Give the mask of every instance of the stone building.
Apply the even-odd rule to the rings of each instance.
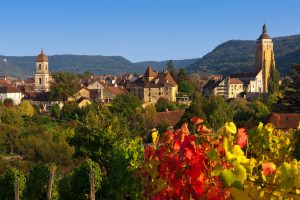
[[[36,65],[35,74],[35,85],[34,90],[37,92],[48,92],[50,89],[50,83],[52,79],[52,77],[50,73],[49,74],[48,61],[48,57],[45,53],[44,55],[43,49],[42,49],[40,54],[36,57],[36,62],[35,60]]]
[[[128,82],[126,86],[127,90],[132,94],[136,96],[141,99],[144,103],[145,104],[155,104],[159,98],[165,98],[173,102],[176,102],[176,95],[178,91],[178,86],[176,82],[168,71],[165,70],[161,73],[155,72],[153,71],[151,66],[148,66],[147,70],[146,71],[143,76],[140,77],[133,81]]]
[[[275,63],[273,47],[273,43],[271,37],[268,35],[266,26],[264,23],[262,33],[256,42],[256,62],[255,62],[257,69],[258,72],[262,71],[263,86],[262,91],[264,93],[268,92],[268,82],[270,74],[271,68],[275,68]]]

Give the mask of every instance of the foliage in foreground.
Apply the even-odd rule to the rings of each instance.
[[[145,159],[142,168],[144,194],[147,198],[154,199],[181,199],[229,199],[231,196],[232,187],[241,190],[255,191],[251,194],[254,199],[263,198],[281,198],[290,199],[300,193],[300,163],[292,157],[292,146],[290,143],[289,134],[276,130],[269,124],[265,126],[260,124],[249,139],[249,136],[243,128],[237,129],[233,122],[226,123],[224,127],[220,129],[215,133],[201,124],[203,120],[197,117],[191,120],[194,125],[191,134],[185,123],[179,130],[172,132],[168,131],[159,138],[154,138],[153,144],[146,147],[144,155]]]

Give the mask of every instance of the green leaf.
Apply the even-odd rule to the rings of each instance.
[[[221,174],[223,182],[224,182],[225,186],[227,186],[227,187],[231,185],[235,180],[235,176],[232,171],[228,170],[229,169],[224,169]]]

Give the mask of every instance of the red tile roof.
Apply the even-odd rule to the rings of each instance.
[[[111,93],[115,95],[119,95],[125,92],[125,91],[120,88],[121,87],[115,87],[110,86],[106,87]]]
[[[243,83],[240,79],[236,78],[230,78],[229,81],[230,84],[243,84]]]
[[[272,123],[276,128],[281,129],[295,129],[298,127],[300,120],[300,114],[288,113],[272,113],[269,118],[267,122],[270,123]]]
[[[0,80],[0,93],[19,93],[21,92],[20,89],[10,84],[5,80]]]
[[[144,75],[144,77],[155,77],[159,74],[156,72],[154,72],[151,66],[148,66],[148,67]]]
[[[175,111],[157,112],[157,113],[154,120],[154,127],[156,127],[160,124],[167,123],[171,126],[175,126],[181,119],[185,112],[185,110],[177,110],[179,111]]]

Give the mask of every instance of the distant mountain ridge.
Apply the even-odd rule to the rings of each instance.
[[[157,61],[149,61],[134,63],[128,60],[121,56],[102,56],[98,55],[94,56],[86,55],[71,55],[68,54],[64,55],[57,55],[49,56],[49,68],[51,72],[60,71],[69,71],[77,73],[88,71],[97,74],[112,74],[117,75],[123,73],[143,73],[146,69],[148,65],[152,65],[154,70],[162,71],[166,66],[167,61],[155,62]],[[27,77],[31,77],[34,75],[35,67],[35,56],[0,56],[0,75],[6,75],[23,78]],[[195,62],[198,59],[187,59],[185,60],[173,60],[175,67],[185,67]],[[5,58],[6,62],[3,61]]]
[[[223,74],[228,75],[234,73],[252,72],[255,71],[255,60],[256,40],[230,40],[223,43],[218,46],[212,51],[201,58],[194,63],[187,67],[187,70],[192,73],[195,72],[205,72],[219,74]],[[285,75],[289,72],[291,64],[300,63],[300,35],[292,35],[294,36],[279,37],[273,38],[275,58],[276,66],[282,75]]]
[[[251,72],[255,71],[255,40],[230,40],[223,43],[201,58],[177,60],[172,60],[176,68],[186,68],[190,73],[201,72],[227,75],[232,73]],[[154,70],[162,71],[167,66],[167,61],[147,61],[134,63],[121,56],[81,55],[67,55],[57,55],[49,56],[49,68],[51,72],[60,71],[69,71],[77,73],[88,71],[97,74],[107,74],[136,73],[140,74],[145,71],[148,65],[152,66]],[[291,63],[300,63],[300,35],[292,35],[294,36],[279,37],[273,38],[276,66],[282,75],[286,75],[289,71]],[[33,76],[35,69],[35,56],[0,56],[0,75],[7,75],[24,78]],[[8,60],[5,62],[2,60]]]

